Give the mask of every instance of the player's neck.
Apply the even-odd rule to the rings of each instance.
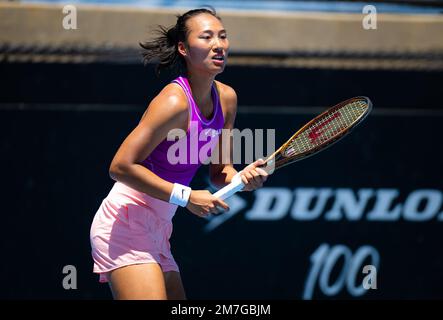
[[[188,75],[188,79],[191,89],[193,97],[197,105],[201,108],[205,108],[205,106],[211,107],[211,88],[215,77],[209,76],[204,77],[199,75],[198,76],[194,75]],[[205,110],[200,110],[203,111]]]

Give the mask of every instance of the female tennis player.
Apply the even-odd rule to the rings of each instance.
[[[193,190],[188,186],[199,167],[215,149],[222,155],[220,148],[232,148],[229,144],[220,144],[220,129],[233,129],[236,114],[237,102],[236,92],[230,87],[214,79],[225,68],[229,47],[227,34],[220,19],[212,9],[195,9],[177,17],[177,24],[169,29],[160,26],[158,38],[141,44],[146,63],[157,61],[157,72],[170,67],[180,71],[180,76],[169,83],[150,103],[137,126],[124,141],[113,158],[109,171],[111,178],[116,181],[108,196],[104,199],[93,220],[90,236],[95,273],[99,273],[101,282],[109,282],[114,299],[185,299],[186,297],[178,267],[171,253],[169,240],[172,232],[172,219],[178,205],[185,207],[200,218],[217,212],[218,208],[229,209],[225,202],[215,197],[208,190]],[[199,135],[202,131],[212,130],[215,141],[205,159],[198,159],[198,163],[191,163],[189,154],[185,163],[172,164],[168,158],[168,150],[176,141],[169,141],[168,134],[175,129],[181,129],[187,134],[181,138],[192,151],[191,134]],[[245,185],[244,190],[251,191],[261,187],[267,177],[267,172],[257,167],[264,162],[260,160],[248,165],[239,175],[231,163],[209,163],[209,172],[212,182],[220,187],[230,183],[234,176],[241,178]],[[193,147],[199,151],[208,141],[198,141],[198,145]]]

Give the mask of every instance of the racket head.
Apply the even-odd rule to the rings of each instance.
[[[307,123],[301,128],[284,144],[273,154],[266,159],[266,166],[270,172],[283,167],[291,163],[305,159],[326,149],[340,140],[348,134],[368,116],[372,109],[372,103],[368,97],[362,96],[358,96],[343,101],[328,109]]]

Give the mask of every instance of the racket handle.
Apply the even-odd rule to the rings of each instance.
[[[242,190],[244,186],[244,184],[241,179],[235,179],[234,181],[224,187],[213,194],[216,197],[222,200],[224,200],[230,197],[236,193],[237,192]]]

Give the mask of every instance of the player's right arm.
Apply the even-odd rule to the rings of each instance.
[[[141,164],[151,153],[167,136],[170,130],[180,128],[186,132],[188,120],[188,111],[187,100],[181,88],[174,84],[169,84],[152,100],[139,123],[123,142],[116,153],[112,161],[109,169],[109,173],[112,179],[119,181],[134,189],[154,197],[168,202],[173,188],[173,184],[161,178]],[[190,197],[187,208],[192,212],[200,216],[212,212],[216,212],[216,206],[227,207],[224,202],[216,198],[209,192],[205,190],[193,190]]]

